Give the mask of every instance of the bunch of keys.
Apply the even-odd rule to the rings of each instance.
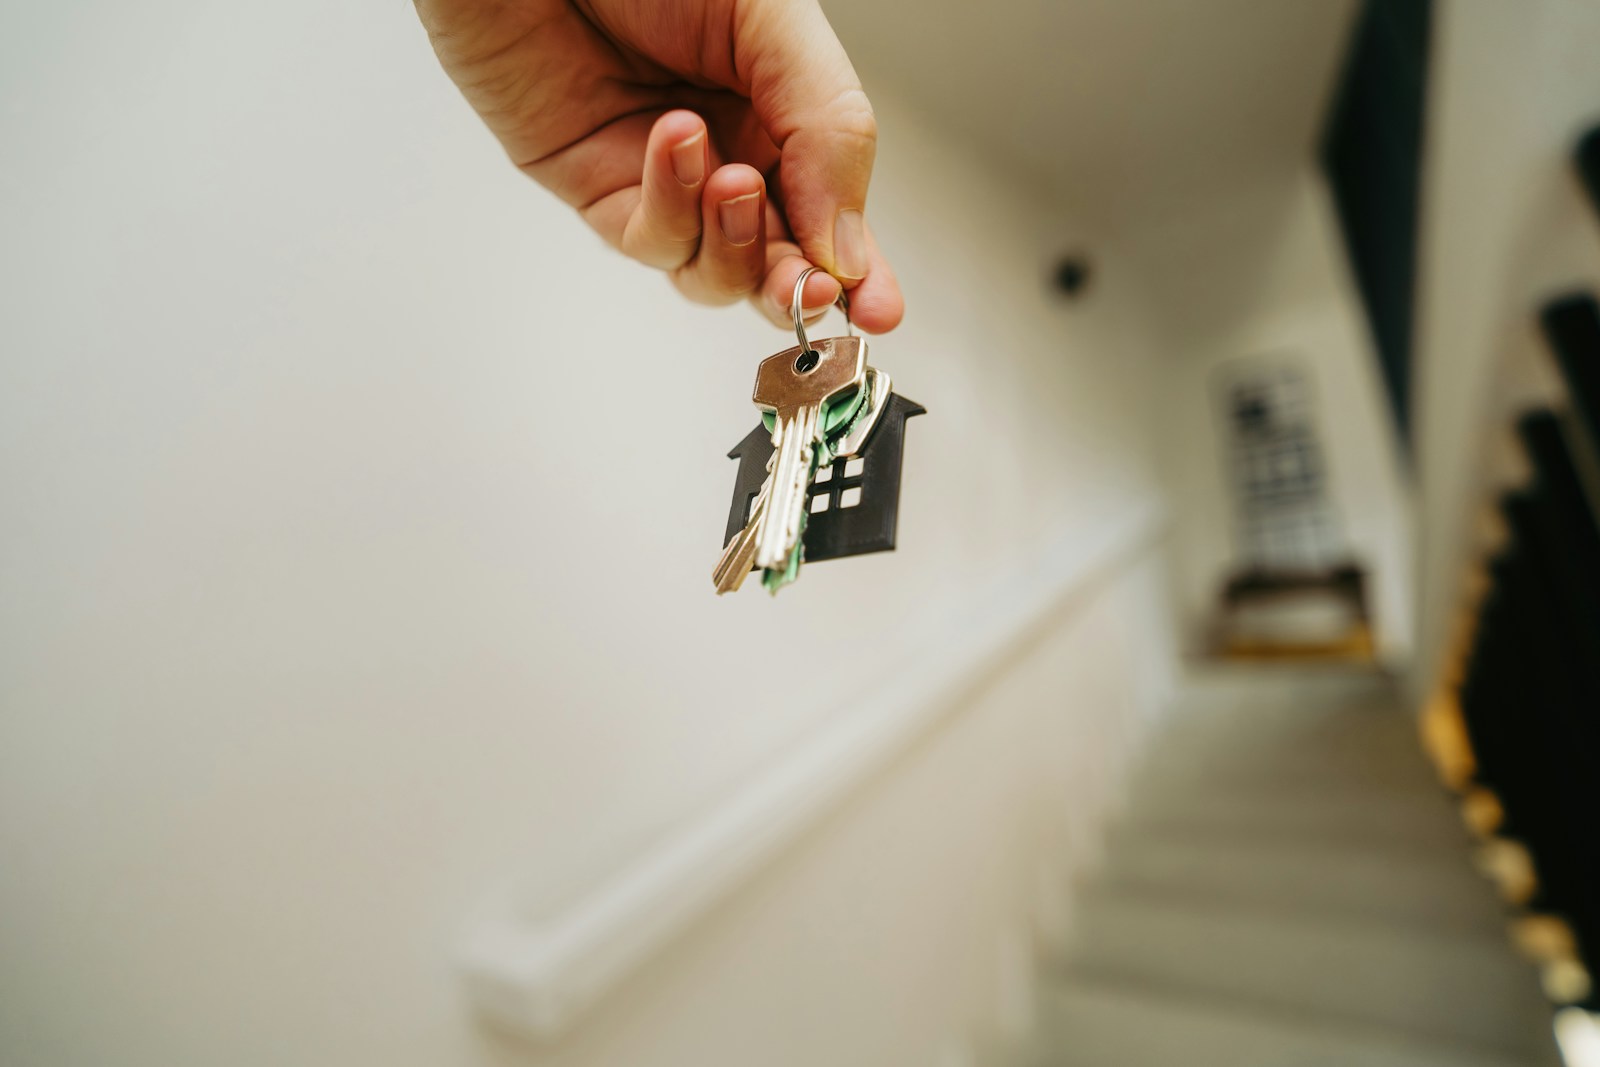
[[[811,342],[804,331],[801,298],[806,278],[820,268],[803,270],[794,287],[792,313],[798,345],[761,361],[752,397],[764,420],[729,455],[741,461],[723,552],[712,575],[718,595],[738,589],[754,568],[763,571],[762,584],[772,593],[796,579],[802,563],[894,548],[904,422],[925,409],[891,392],[890,375],[869,365],[866,341],[855,334],[844,292],[836,301],[846,316],[847,336]]]

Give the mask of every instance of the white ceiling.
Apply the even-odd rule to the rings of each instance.
[[[1112,224],[1135,215],[1181,211],[1196,198],[1221,195],[1306,159],[1314,146],[1355,7],[1354,0],[927,0],[912,4],[882,0],[832,0],[824,5],[869,90],[879,86],[901,97],[1062,198],[1069,208]]]

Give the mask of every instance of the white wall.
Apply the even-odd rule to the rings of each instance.
[[[554,1046],[534,1050],[512,1038],[490,1040],[494,1067],[587,1067],[761,1064],[765,1067],[912,1067],[961,1063],[989,1044],[1020,1036],[1031,1017],[1035,945],[1063,941],[1072,921],[1073,883],[1097,864],[1101,828],[1121,803],[1120,782],[1163,706],[1147,683],[1170,678],[1171,653],[1160,568],[1148,560],[1114,571],[1059,612],[969,699],[968,706],[647,967]]]
[[[873,346],[879,361],[931,414],[910,424],[899,553],[816,567],[775,602],[755,591],[718,601],[709,588],[733,470],[723,455],[754,419],[744,400],[755,361],[788,342],[749,312],[684,307],[663,281],[607,252],[569,213],[506,166],[433,62],[411,12],[297,2],[252,6],[169,3],[34,5],[10,13],[0,56],[0,233],[0,479],[7,503],[0,551],[0,1061],[10,1064],[473,1064],[486,1061],[448,962],[465,917],[489,887],[519,879],[534,907],[563,899],[847,710],[854,691],[1044,558],[1075,554],[1159,499],[1145,435],[1149,361],[1130,323],[1142,308],[1106,246],[1093,299],[1063,308],[1044,291],[1042,268],[1068,224],[912,113],[881,98],[885,139],[871,213],[910,296],[907,326]],[[1095,650],[1144,640],[1091,613],[1071,668],[1049,666],[1013,705],[1098,722],[1136,680]],[[873,907],[917,907],[917,863],[983,868],[978,820],[940,848],[940,809],[921,803],[857,832],[918,841]],[[819,974],[849,971],[855,956],[788,971],[757,969],[673,990],[716,1020],[730,981],[778,1005]],[[871,877],[844,843],[824,875],[836,889],[771,921],[850,931],[851,894]],[[966,948],[931,943],[915,958],[897,945],[837,996],[961,966]],[[1095,811],[1115,792],[1115,749],[1094,740],[1073,757],[1106,771],[1061,789]],[[784,1037],[798,1064],[824,1024],[808,1014]],[[779,928],[733,926],[745,938],[789,950]],[[957,898],[945,893],[906,920],[914,931]],[[963,776],[933,770],[923,789],[960,790]],[[1154,624],[1147,580],[1128,611]],[[674,413],[653,437],[642,430],[647,408]],[[985,768],[980,744],[951,766]],[[1004,728],[976,708],[973,731]],[[614,1039],[645,1048],[651,1029]],[[926,1038],[919,1022],[896,1055]]]
[[[1160,417],[1162,469],[1174,501],[1173,577],[1176,600],[1188,640],[1196,644],[1215,616],[1219,590],[1227,575],[1240,564],[1218,376],[1233,361],[1291,360],[1307,372],[1327,468],[1330,502],[1350,555],[1366,564],[1380,654],[1393,663],[1404,658],[1412,642],[1412,578],[1408,496],[1402,459],[1364,318],[1350,281],[1342,243],[1323,179],[1308,164],[1285,174],[1262,174],[1260,184],[1239,188],[1231,199],[1190,206],[1176,217],[1156,219],[1139,233],[1137,261],[1156,298],[1163,351]]]
[[[1462,609],[1465,570],[1483,554],[1473,513],[1486,506],[1505,465],[1496,461],[1517,410],[1533,397],[1559,391],[1534,320],[1544,298],[1570,287],[1600,285],[1600,222],[1582,197],[1572,170],[1571,149],[1582,130],[1600,120],[1600,7],[1583,0],[1548,0],[1512,5],[1490,0],[1447,0],[1439,5],[1433,42],[1416,357],[1420,578],[1420,654],[1411,680],[1419,698],[1438,680],[1450,634]]]

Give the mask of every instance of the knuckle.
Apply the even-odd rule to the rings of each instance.
[[[669,275],[674,285],[683,296],[696,303],[711,306],[724,306],[736,302],[742,298],[742,293],[730,292],[724,287],[707,278],[703,272],[695,269],[693,263],[671,271]]]
[[[878,125],[875,114],[864,90],[855,87],[842,93],[834,100],[830,125],[837,134],[846,138],[859,141],[870,147],[876,145],[878,134]]]
[[[672,238],[652,233],[641,233],[624,239],[621,250],[628,257],[652,267],[669,270],[679,268],[693,258],[698,249],[698,233],[693,239]]]

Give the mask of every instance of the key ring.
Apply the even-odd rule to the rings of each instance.
[[[802,353],[813,350],[806,335],[803,320],[802,294],[805,282],[810,274],[822,271],[819,267],[811,266],[802,271],[795,284],[792,300],[792,313],[796,336],[799,341]],[[849,303],[842,286],[835,303],[843,312],[846,319],[848,336],[855,337],[853,325],[850,318]]]

